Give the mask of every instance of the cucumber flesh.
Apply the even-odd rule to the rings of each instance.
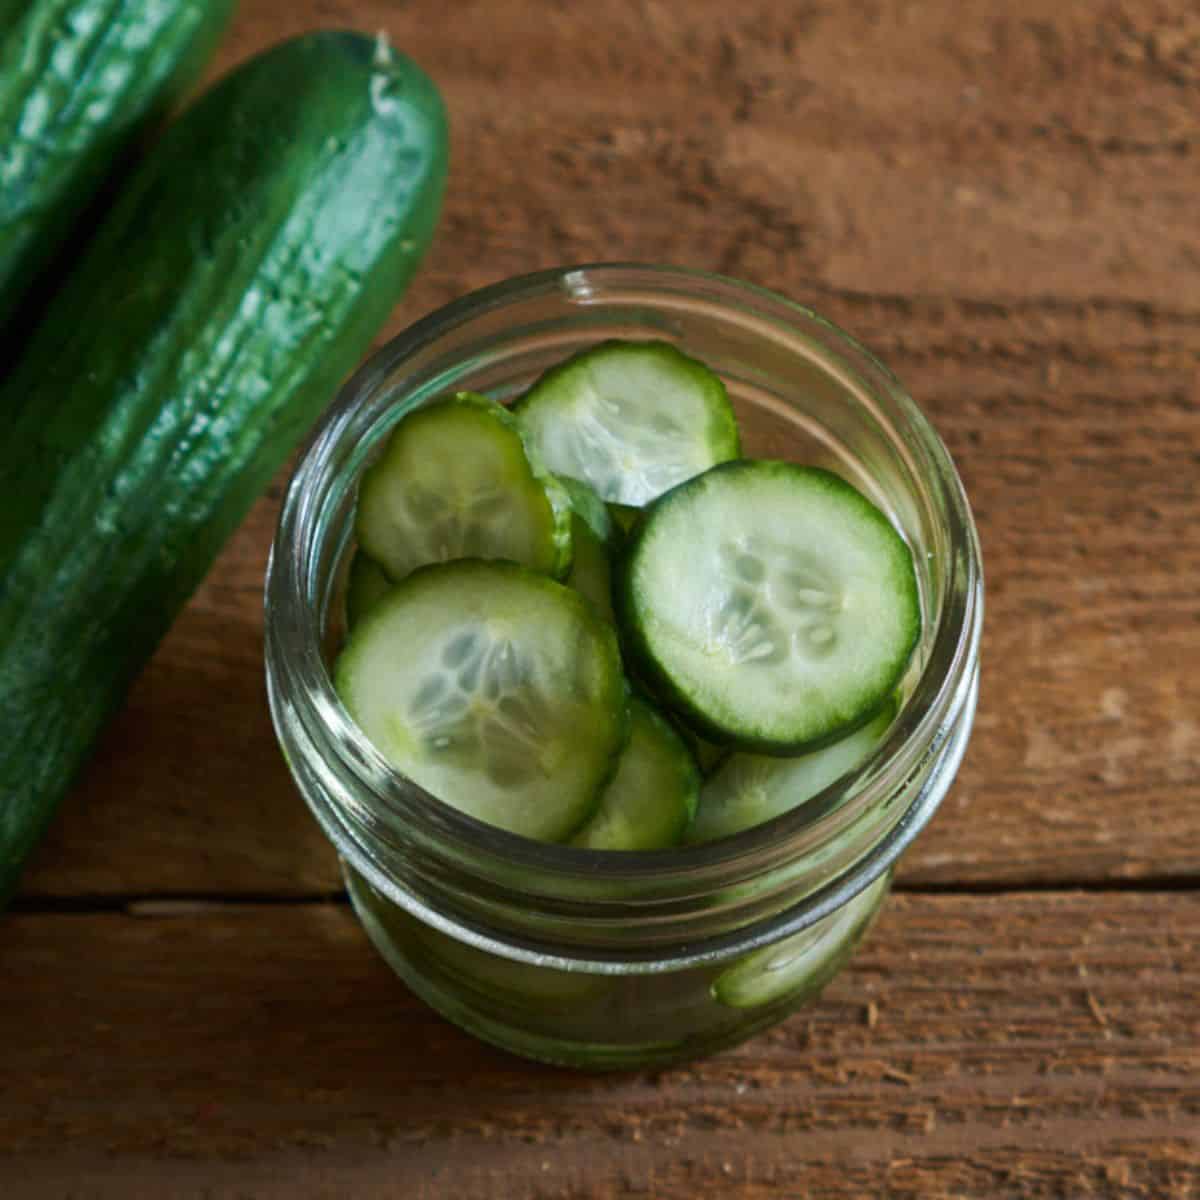
[[[355,551],[348,573],[345,603],[347,628],[351,629],[358,625],[366,614],[393,586],[391,580],[381,566],[361,549]]]
[[[882,740],[895,714],[895,705],[889,705],[868,724],[833,743],[803,756],[789,758],[740,753],[729,756],[704,784],[695,818],[684,839],[690,843],[710,841],[746,830],[807,803],[841,777],[861,765]]]
[[[464,560],[420,568],[392,589],[352,632],[335,668],[336,687],[350,715],[387,760],[434,796],[482,821],[531,838],[558,842],[572,835],[593,813],[624,741],[626,721],[626,692],[615,634],[582,597],[554,581],[511,563]]]
[[[517,424],[507,409],[485,397],[464,392],[411,412],[395,427],[381,457],[365,472],[360,487],[356,531],[360,544],[397,583],[419,566],[465,558],[506,559],[559,578],[570,568],[570,502],[562,486],[527,455]]]
[[[891,876],[885,874],[832,914],[808,929],[747,956],[720,975],[711,988],[712,997],[722,1005],[740,1009],[758,1007],[787,997],[796,1004],[812,999],[840,970],[867,932],[885,897]]]
[[[618,617],[633,657],[656,691],[706,736],[748,750],[797,755],[834,740],[877,714],[896,687],[918,640],[921,624],[919,597],[911,552],[886,517],[852,486],[826,470],[789,463],[745,460],[721,465],[684,484],[650,507],[630,539],[614,590]]]
[[[604,500],[639,507],[685,480],[739,454],[737,425],[723,382],[711,369],[667,343],[609,341],[585,350],[546,372],[514,406],[527,437],[551,470],[587,481]]]
[[[656,850],[678,845],[695,811],[700,787],[700,775],[694,759],[682,739],[646,701],[634,696],[630,702],[630,736],[619,760],[616,773],[602,795],[598,810],[573,839],[571,845],[596,850]]]

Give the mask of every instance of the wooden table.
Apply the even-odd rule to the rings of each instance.
[[[974,503],[985,550],[988,596],[982,697],[975,737],[956,787],[900,871],[897,894],[862,955],[813,1008],[741,1048],[684,1068],[596,1079],[526,1064],[482,1046],[427,1012],[372,954],[343,901],[332,855],[289,784],[268,723],[262,683],[260,587],[280,484],[255,509],[137,686],[63,812],[0,932],[0,1195],[6,1197],[702,1197],[1200,1196],[1200,144],[1200,16],[1191,0],[796,0],[608,0],[598,5],[500,0],[243,0],[220,69],[276,38],[317,24],[385,28],[439,80],[454,120],[454,165],[440,239],[387,334],[456,295],[508,275],[570,260],[658,260],[719,270],[775,288],[814,306],[871,344],[903,378],[947,439]]]

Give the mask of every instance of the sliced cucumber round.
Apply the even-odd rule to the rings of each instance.
[[[735,752],[727,745],[712,742],[695,734],[690,734],[690,742],[694,756],[704,775],[708,777],[718,770]]]
[[[550,469],[588,482],[604,500],[638,507],[717,463],[739,456],[738,426],[723,383],[714,371],[665,342],[608,341],[583,351],[544,373],[514,407],[526,436]]]
[[[346,620],[348,630],[359,624],[368,611],[394,586],[387,574],[379,564],[360,548],[354,552],[348,573],[345,598]]]
[[[651,506],[634,532],[620,563],[614,593],[618,617],[630,650],[660,696],[679,708],[704,735],[745,749],[787,754],[805,753],[869,721],[893,692],[917,643],[921,625],[919,597],[911,552],[885,516],[852,486],[829,471],[782,462],[745,460],[723,464],[684,484]]]
[[[546,577],[511,563],[464,560],[417,569],[387,594],[352,632],[335,668],[336,687],[350,715],[388,761],[438,798],[482,821],[531,838],[556,842],[568,838],[592,815],[615,765],[626,733],[627,695],[615,633],[580,595]]]
[[[580,593],[593,603],[599,613],[612,624],[615,620],[611,597],[612,575],[611,558],[621,539],[620,531],[613,521],[604,503],[588,485],[564,475],[558,479],[567,492],[573,512],[571,532],[573,556],[571,569],[566,581],[567,585]]]
[[[710,841],[748,829],[807,803],[831,784],[863,763],[883,738],[894,717],[895,704],[889,704],[865,726],[820,749],[798,757],[783,757],[736,753],[727,758],[704,783],[696,815],[684,838],[690,843]]]
[[[712,986],[711,993],[716,1001],[728,1007],[743,1009],[769,1004],[787,997],[796,1004],[813,999],[840,970],[868,931],[886,896],[891,876],[886,873],[839,909],[810,928],[747,956],[721,974]]]
[[[574,516],[572,528],[573,556],[572,567],[566,581],[567,585],[588,599],[603,618],[611,624],[616,624],[611,595],[612,567],[609,554],[587,524],[579,516]]]
[[[700,787],[700,772],[687,746],[667,721],[642,699],[635,696],[630,699],[630,736],[618,762],[616,773],[602,794],[598,810],[574,837],[571,845],[596,850],[656,850],[678,845],[695,811]]]
[[[364,473],[359,492],[356,531],[360,545],[397,582],[422,565],[464,558],[505,559],[558,578],[570,570],[570,502],[562,487],[525,448],[517,422],[504,407],[486,397],[464,392],[410,412],[394,429],[381,457]]]
[[[607,505],[610,517],[624,535],[630,533],[643,512],[642,508],[621,504],[611,503]]]

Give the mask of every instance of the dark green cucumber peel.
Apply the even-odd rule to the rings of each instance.
[[[235,71],[173,125],[135,173],[0,393],[0,411],[16,412],[0,451],[0,718],[0,897],[5,896],[100,730],[229,535],[365,350],[413,272],[433,232],[446,172],[446,117],[434,86],[413,64],[377,40],[350,33],[320,33],[285,42]]]
[[[215,47],[233,9],[233,0],[28,0],[23,4],[0,5],[0,322],[5,321],[100,187],[107,171],[139,134],[193,80]]]

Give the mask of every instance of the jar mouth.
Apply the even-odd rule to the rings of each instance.
[[[347,382],[311,437],[287,489],[268,568],[265,602],[268,677],[274,718],[284,746],[296,735],[310,747],[329,807],[309,803],[336,844],[347,835],[361,849],[374,838],[395,842],[396,852],[438,874],[464,869],[502,894],[511,888],[502,881],[520,877],[523,897],[576,916],[581,905],[610,904],[612,912],[682,914],[698,897],[775,873],[787,878],[789,866],[842,834],[869,812],[890,810],[882,830],[844,870],[789,908],[796,929],[811,923],[879,877],[932,815],[946,789],[919,788],[898,811],[894,800],[952,743],[956,727],[973,712],[982,612],[982,572],[978,539],[968,501],[950,455],[929,422],[888,369],[853,338],[807,308],[763,288],[705,272],[659,265],[598,262],[538,272],[483,288],[432,313],[386,344]],[[352,502],[354,481],[364,465],[378,414],[368,415],[369,402],[405,410],[441,392],[465,353],[481,359],[505,334],[503,314],[515,304],[549,294],[578,306],[585,317],[599,303],[607,314],[640,308],[650,294],[672,296],[677,304],[720,309],[724,317],[757,326],[777,341],[818,338],[829,365],[855,379],[900,422],[900,450],[922,482],[946,551],[919,651],[924,663],[897,718],[869,760],[807,803],[761,824],[717,841],[656,851],[606,852],[535,842],[482,823],[430,794],[392,768],[354,724],[338,698],[323,652],[330,597],[320,578],[329,561],[332,509]],[[439,354],[438,347],[470,325],[478,334]],[[420,381],[404,371],[418,356],[423,358]],[[786,912],[774,913],[775,936]]]

